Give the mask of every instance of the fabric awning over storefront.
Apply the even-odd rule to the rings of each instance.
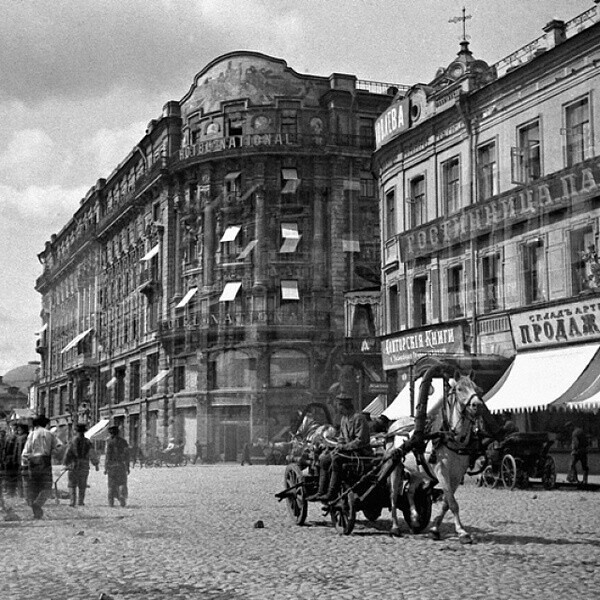
[[[379,394],[376,398],[363,409],[362,412],[368,414],[373,418],[380,416],[386,408],[385,404],[385,395]]]
[[[108,433],[109,419],[102,419],[94,425],[88,430],[84,433],[85,437],[92,441],[95,440],[103,440],[108,438]]]
[[[407,383],[402,389],[390,405],[381,414],[391,420],[395,420],[412,418],[411,414],[410,387]],[[427,410],[428,414],[434,412],[440,405],[443,399],[444,387],[443,379],[439,378],[433,378],[431,386],[433,389],[429,397]],[[418,401],[418,396],[422,378],[417,378],[414,383],[414,404],[415,408]]]
[[[141,391],[146,391],[150,389],[151,387],[159,382],[163,379],[168,375],[170,371],[168,370],[161,370],[157,375],[141,387]]]
[[[576,383],[594,358],[600,346],[595,343],[538,350],[517,354],[513,362],[495,386],[485,395],[484,399],[490,411],[496,413],[504,411],[526,411],[546,408],[551,405],[562,405],[572,397],[571,393],[576,387]]]

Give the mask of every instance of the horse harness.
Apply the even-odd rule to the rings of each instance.
[[[471,418],[468,412],[468,409],[474,399],[478,399],[477,393],[473,392],[463,406],[457,406],[458,401],[456,391],[451,389],[442,405],[442,426],[435,437],[438,438],[435,446],[443,444],[452,451],[460,455],[470,455],[477,452],[478,444],[477,433],[475,425],[476,419]],[[456,428],[452,428],[449,418],[449,414],[457,407],[461,418],[459,423],[468,420],[470,424],[465,433],[461,435],[457,433]]]

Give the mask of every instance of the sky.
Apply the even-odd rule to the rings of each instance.
[[[492,64],[543,34],[542,27],[555,17],[568,21],[595,5],[591,0],[126,0],[0,0],[0,129],[3,138],[0,151],[0,373],[38,359],[35,349],[36,332],[40,327],[41,296],[33,289],[42,269],[36,257],[52,234],[58,233],[76,211],[80,201],[100,177],[106,178],[144,135],[148,121],[159,116],[166,101],[181,99],[189,90],[195,75],[217,56],[236,50],[256,51],[285,60],[296,72],[327,76],[334,72],[355,74],[359,79],[410,85],[432,81],[439,66],[448,66],[458,51],[463,26],[448,21],[462,14],[463,5],[471,18],[465,21],[473,55]]]

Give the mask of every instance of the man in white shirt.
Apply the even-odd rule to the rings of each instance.
[[[23,467],[27,468],[28,484],[28,497],[33,511],[34,519],[40,519],[44,516],[42,507],[51,494],[52,486],[52,471],[51,456],[61,445],[57,438],[46,428],[50,421],[42,415],[33,419],[33,429],[28,435],[21,457]]]

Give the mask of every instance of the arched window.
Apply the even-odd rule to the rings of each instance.
[[[302,352],[294,350],[287,349],[275,351],[271,356],[270,363],[270,383],[272,387],[288,387],[292,386],[301,387],[308,387],[310,384],[310,370],[308,357]]]
[[[240,351],[232,350],[220,353],[215,360],[215,388],[229,388],[254,387],[256,380],[256,361],[245,353]]]

